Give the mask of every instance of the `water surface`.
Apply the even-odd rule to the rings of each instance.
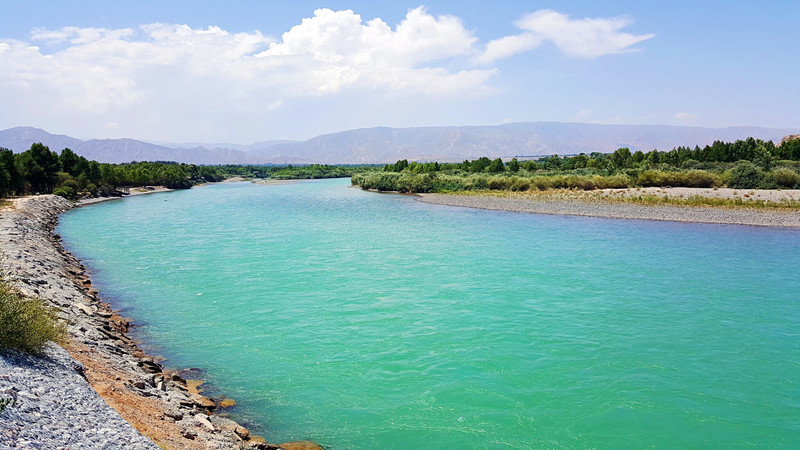
[[[137,322],[136,336],[174,367],[202,367],[216,389],[240,403],[232,413],[273,442],[312,438],[328,448],[422,448],[795,447],[800,446],[800,231],[702,224],[685,224],[520,214],[447,207],[416,202],[413,197],[370,193],[350,188],[346,179],[270,186],[231,183],[102,203],[64,213],[58,230],[70,250],[87,263],[101,295]]]

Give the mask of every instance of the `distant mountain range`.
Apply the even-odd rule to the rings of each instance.
[[[483,156],[509,158],[513,157],[600,152],[609,153],[621,147],[629,147],[632,151],[669,150],[678,146],[704,146],[716,140],[731,141],[751,137],[778,142],[785,135],[799,133],[800,129],[782,129],[751,127],[712,128],[656,125],[606,125],[581,123],[536,122],[485,126],[393,128],[383,127],[351,130],[323,135],[304,141],[266,141],[248,145],[230,144],[157,144],[131,139],[94,139],[86,141],[63,135],[54,135],[33,127],[18,127],[0,131],[0,146],[19,152],[25,151],[34,143],[40,142],[59,152],[64,148],[69,148],[88,159],[112,163],[139,161],[173,161],[197,164],[286,164],[319,163],[323,164],[354,163],[364,164],[394,162],[400,159],[416,160],[459,161]]]

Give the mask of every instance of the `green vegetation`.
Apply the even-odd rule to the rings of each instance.
[[[375,170],[375,168],[368,166],[334,166],[326,165],[312,164],[305,166],[297,166],[289,165],[285,167],[279,167],[269,168],[275,170],[268,172],[270,178],[279,179],[310,179],[333,178],[344,178],[352,176],[354,173],[366,170]]]
[[[572,189],[585,190],[639,187],[685,187],[712,188],[724,186],[739,189],[765,189],[800,188],[800,139],[791,140],[779,145],[752,138],[731,143],[717,141],[703,148],[679,147],[667,152],[655,150],[645,153],[622,148],[608,154],[600,153],[582,154],[566,157],[554,155],[533,160],[519,161],[515,158],[504,164],[499,158],[492,160],[486,157],[460,163],[410,162],[403,160],[384,166],[383,171],[353,174],[352,183],[366,189],[419,193],[481,190],[526,191],[557,189]]]
[[[0,350],[15,349],[30,353],[40,353],[43,349],[45,343],[49,341],[63,342],[66,337],[66,325],[58,319],[55,309],[47,305],[43,299],[26,297],[8,285],[0,282]]]
[[[10,150],[0,147],[0,198],[11,195],[51,193],[73,200],[86,197],[118,195],[118,188],[151,185],[161,185],[174,189],[184,189],[200,183],[221,181],[231,177],[293,179],[350,177],[355,171],[362,172],[377,169],[369,166],[290,165],[286,166],[243,166],[237,165],[203,166],[170,162],[136,162],[125,164],[107,164],[89,160],[76,154],[69,148],[63,149],[60,155],[38,142],[25,152],[15,154]]]
[[[12,397],[8,398],[0,398],[0,416],[2,416],[3,412],[9,407],[14,407],[16,404],[16,398]]]

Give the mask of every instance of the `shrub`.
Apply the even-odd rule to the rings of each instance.
[[[765,173],[753,163],[748,161],[738,161],[734,167],[729,171],[728,178],[728,187],[738,189],[755,189],[763,187],[767,184],[767,179]]]
[[[800,184],[800,176],[794,171],[788,168],[779,168],[774,170],[771,174],[772,179],[779,187],[788,188],[792,188]]]
[[[13,407],[16,405],[16,401],[17,401],[15,397],[12,397],[8,398],[0,398],[0,417],[8,407]]]
[[[599,176],[595,176],[592,180],[598,189],[617,189],[626,188],[630,186],[631,180],[628,176],[619,174],[617,175],[603,177]]]
[[[505,177],[497,176],[493,176],[488,181],[488,185],[489,189],[494,190],[508,190],[512,184],[510,179]]]
[[[63,342],[66,337],[66,328],[64,323],[58,320],[55,309],[46,305],[44,300],[37,298],[27,298],[6,284],[0,283],[0,349],[15,349],[30,353],[40,353],[47,341]]]
[[[488,181],[486,177],[484,176],[476,176],[474,177],[473,178],[473,185],[474,189],[487,189],[488,187]]]
[[[61,186],[53,190],[53,194],[73,201],[77,199],[77,192],[73,187],[69,186]]]
[[[92,183],[88,183],[86,186],[86,192],[87,192],[92,196],[96,196],[98,191],[98,187],[94,184]]]
[[[718,186],[722,184],[720,177],[712,173],[701,170],[691,170],[686,172],[681,173],[681,183],[677,185],[686,187],[707,188]]]
[[[706,188],[722,185],[722,180],[719,176],[707,171],[699,170],[691,170],[683,172],[668,172],[662,171],[648,170],[640,173],[636,180],[640,186],[649,187],[661,187],[665,186],[678,187],[691,187]]]
[[[511,186],[511,191],[526,191],[530,189],[531,185],[530,180],[523,178],[515,178]]]
[[[645,170],[638,175],[637,180],[638,184],[644,187],[655,187],[662,186],[663,184],[664,177],[662,176],[663,172],[658,171],[654,170]]]
[[[550,177],[537,177],[532,178],[531,183],[532,187],[534,187],[539,190],[545,190],[553,188],[553,179]]]

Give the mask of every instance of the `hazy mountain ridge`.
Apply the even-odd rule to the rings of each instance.
[[[716,140],[733,141],[751,136],[777,142],[785,135],[798,133],[799,129],[779,129],[755,127],[712,128],[658,125],[611,125],[552,122],[535,122],[486,126],[396,128],[381,127],[350,130],[318,136],[303,142],[274,140],[245,145],[233,144],[186,144],[160,145],[132,139],[94,139],[85,141],[63,135],[54,135],[33,127],[19,127],[0,131],[0,145],[20,153],[36,142],[42,142],[56,152],[68,147],[80,155],[102,162],[117,163],[135,161],[174,161],[198,164],[379,163],[393,162],[399,159],[453,161],[482,157],[504,157],[601,152],[608,153],[620,147],[629,147],[632,151],[669,150],[678,146],[704,146]]]

